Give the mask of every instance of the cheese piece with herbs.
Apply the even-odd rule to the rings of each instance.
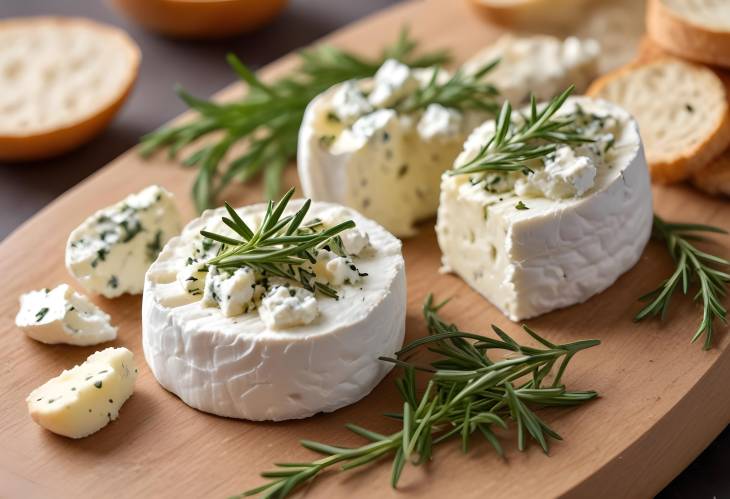
[[[318,412],[328,412],[357,401],[371,391],[391,368],[377,359],[398,351],[404,338],[406,293],[404,264],[399,241],[379,225],[351,209],[337,205],[298,200],[290,201],[292,190],[277,205],[254,205],[234,210],[230,207],[207,211],[184,228],[181,235],[169,241],[147,273],[143,301],[143,345],[146,359],[158,382],[191,406],[217,415],[255,420],[279,420],[308,417]]]
[[[637,125],[628,112],[607,102],[588,98],[571,98],[561,103],[567,96],[567,92],[547,106],[529,108],[501,122],[504,126],[498,128],[493,120],[476,129],[469,138],[453,169],[444,174],[436,230],[445,269],[455,272],[511,319],[517,321],[582,302],[605,289],[637,262],[650,236],[652,224],[652,200],[648,172]],[[542,112],[552,115],[545,120]]]
[[[552,98],[570,85],[574,85],[581,94],[598,74],[598,62],[601,51],[599,43],[592,39],[579,39],[575,37],[569,37],[563,40],[547,35],[519,36],[508,34],[502,36],[492,45],[487,47],[475,55],[464,64],[464,70],[468,73],[477,71],[485,64],[497,59],[501,62],[485,78],[499,89],[501,97],[514,105],[527,103],[532,93],[540,101]]]
[[[387,60],[372,79],[345,82],[331,88],[314,99],[306,110],[300,130],[298,152],[298,171],[305,195],[315,200],[336,202],[353,208],[373,219],[398,236],[414,235],[414,223],[434,215],[438,204],[439,176],[452,164],[469,132],[489,115],[485,111],[493,111],[496,92],[492,86],[480,82],[478,77],[458,73],[452,76],[436,69],[412,69],[394,60]]]
[[[90,355],[85,362],[61,373],[30,393],[26,400],[29,412],[33,420],[41,426],[57,434],[72,438],[83,438],[96,432],[118,417],[121,406],[132,395],[138,372],[132,352],[125,348],[108,348]]]
[[[157,256],[163,245],[172,237],[180,232],[181,224],[180,215],[174,203],[173,195],[163,188],[154,184],[110,207],[97,211],[70,234],[66,249],[66,265],[69,271],[86,290],[111,298],[117,297],[124,293],[137,294],[142,292],[145,272]]]
[[[28,292],[20,297],[20,309],[16,317],[16,325],[20,328],[32,339],[49,344],[63,343],[73,345],[86,346],[114,340],[117,336],[117,328],[110,324],[110,316],[85,297],[66,284],[62,284],[54,288]]]

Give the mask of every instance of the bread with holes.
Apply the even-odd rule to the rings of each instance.
[[[587,94],[614,102],[631,112],[638,121],[651,174],[653,180],[662,183],[678,182],[686,179],[706,165],[730,145],[730,116],[728,112],[728,102],[724,85],[715,73],[707,68],[669,57],[648,62],[636,62],[599,78],[589,88]]]
[[[79,18],[41,17],[9,19],[0,21],[0,161],[35,160],[54,156],[72,149],[89,140],[108,124],[129,93],[137,76],[140,59],[139,47],[120,29]]]
[[[699,62],[730,67],[730,0],[649,0],[646,23],[648,33],[655,42],[670,53]]]

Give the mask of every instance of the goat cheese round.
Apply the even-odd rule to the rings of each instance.
[[[653,214],[649,175],[636,121],[625,110],[607,102],[588,98],[570,98],[558,112],[582,120],[583,133],[593,137],[595,142],[573,146],[561,146],[528,176],[519,171],[507,174],[491,173],[480,177],[444,174],[436,229],[445,269],[455,272],[512,320],[517,321],[582,302],[605,289],[637,262],[651,233]],[[469,138],[454,166],[468,163],[494,135],[494,121],[478,127]]]
[[[92,345],[116,339],[118,329],[110,324],[110,316],[85,297],[66,284],[61,284],[55,288],[29,292],[20,296],[20,309],[16,317],[16,325],[23,330],[31,338],[43,343],[52,344],[62,343],[83,346]]]
[[[111,298],[117,297],[124,293],[141,294],[146,270],[155,259],[163,245],[173,236],[179,233],[181,225],[180,216],[171,193],[161,187],[154,185],[133,194],[116,204],[96,212],[70,234],[66,247],[65,260],[68,270],[86,290]]]
[[[313,203],[305,221],[315,218],[330,226],[351,218],[357,226],[341,234],[343,246],[348,249],[349,257],[343,257],[325,249],[318,251],[315,266],[318,278],[323,275],[337,291],[337,299],[280,283],[265,289],[257,282],[249,282],[254,302],[248,301],[242,314],[228,313],[221,296],[217,296],[212,307],[203,296],[209,285],[210,271],[205,275],[189,255],[200,251],[201,229],[221,233],[224,209],[207,211],[184,227],[181,235],[169,241],[146,274],[142,315],[143,346],[146,360],[159,383],[194,408],[222,416],[256,420],[281,420],[307,417],[320,412],[329,412],[357,401],[369,393],[391,369],[391,365],[378,360],[379,356],[394,354],[402,345],[405,327],[406,295],[405,271],[400,241],[382,227],[353,210],[329,203]],[[253,205],[236,210],[251,228],[260,225],[266,205]],[[302,206],[302,200],[290,201],[285,214],[290,214]],[[239,292],[231,292],[231,297],[242,296]],[[242,274],[235,281],[247,279]]]

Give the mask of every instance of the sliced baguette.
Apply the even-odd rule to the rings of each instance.
[[[649,35],[656,43],[672,54],[705,63],[730,67],[730,0],[649,0],[646,22]]]
[[[654,61],[633,63],[596,80],[589,88],[587,94],[614,102],[631,112],[638,121],[653,181],[663,183],[677,182],[686,179],[706,165],[730,145],[730,117],[725,87],[719,77],[709,69],[666,56]]]
[[[591,0],[471,0],[471,4],[475,11],[488,21],[501,26],[516,29],[538,29],[542,32],[568,27],[581,17],[584,6],[588,5]]]
[[[692,183],[698,188],[710,194],[730,196],[730,150],[727,150],[716,158],[708,165],[701,169],[692,176]]]
[[[37,17],[0,20],[0,161],[34,160],[50,157],[70,150],[89,140],[107,125],[130,92],[138,72],[140,52],[136,44],[121,30],[79,18]]]

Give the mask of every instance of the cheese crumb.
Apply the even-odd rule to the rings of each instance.
[[[218,306],[223,314],[228,317],[239,315],[247,312],[251,304],[256,285],[255,272],[247,267],[238,268],[232,273],[221,271],[215,266],[210,265],[206,276],[202,304],[209,306]]]
[[[285,328],[298,325],[305,325],[311,323],[319,314],[318,304],[313,294],[309,291],[299,287],[275,286],[268,294],[263,297],[259,311],[262,320],[269,328]]]
[[[369,100],[372,105],[383,108],[391,106],[398,102],[402,98],[413,92],[419,88],[419,82],[408,66],[394,59],[387,59],[377,71],[374,77],[374,87],[369,96]]]
[[[560,146],[554,154],[546,159],[544,169],[535,171],[529,174],[526,179],[520,179],[515,184],[515,192],[521,196],[544,196],[551,199],[560,199],[581,196],[593,187],[597,171],[596,165],[591,157],[581,155],[577,156],[574,150],[568,146]]]
[[[429,105],[426,109],[418,123],[417,128],[418,133],[421,138],[426,141],[442,139],[451,139],[463,133],[462,128],[463,117],[461,113],[456,110],[435,103]]]
[[[337,90],[332,97],[332,111],[337,118],[346,125],[352,123],[362,116],[371,112],[374,109],[361,90],[356,81],[352,80],[343,83]]]

